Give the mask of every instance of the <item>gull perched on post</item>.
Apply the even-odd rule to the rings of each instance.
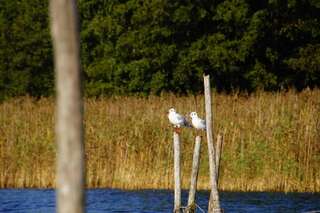
[[[191,126],[188,122],[185,117],[178,113],[176,111],[174,108],[170,108],[168,114],[168,118],[171,124],[173,124],[175,128],[187,127],[191,127]]]
[[[192,112],[191,111],[190,116],[192,120],[191,119],[192,123],[191,121],[193,127],[196,129],[201,130],[206,130],[206,124],[205,120],[202,119],[198,117],[198,116],[196,112]]]

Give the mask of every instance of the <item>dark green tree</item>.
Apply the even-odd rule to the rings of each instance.
[[[53,86],[52,51],[48,25],[48,9],[47,1],[35,0],[30,1],[24,0],[17,1],[3,0],[0,3],[0,90],[0,98],[29,94],[33,96],[40,96],[52,94]]]
[[[85,94],[91,96],[121,94],[158,94],[162,92],[195,93],[202,91],[202,73],[211,73],[212,85],[219,91],[245,90],[250,92],[258,89],[271,90],[285,89],[293,87],[300,89],[308,87],[320,87],[320,31],[319,24],[320,5],[318,0],[265,0],[261,1],[245,0],[186,0],[180,1],[156,0],[79,0],[78,4],[80,11],[81,41],[81,57],[85,83]],[[17,1],[1,0],[0,7],[0,98],[29,94],[35,96],[49,95],[53,93],[53,80],[52,51],[48,25],[48,1],[32,0],[21,0]]]

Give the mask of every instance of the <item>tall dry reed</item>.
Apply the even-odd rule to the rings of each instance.
[[[284,93],[271,93],[261,92],[248,96],[236,94],[231,95],[215,94],[214,101],[215,132],[224,133],[224,139],[219,186],[223,190],[270,191],[320,191],[320,90],[297,93],[292,91]],[[169,107],[174,106],[179,112],[186,114],[192,111],[197,111],[204,116],[204,96],[177,97],[173,95],[164,95],[160,97],[151,96],[147,98],[131,97],[122,97],[86,99],[85,110],[87,181],[88,187],[112,187],[130,189],[153,188],[173,188],[173,164],[172,129],[168,122],[166,114]],[[23,97],[0,103],[0,187],[55,187],[54,103],[52,98],[36,100],[29,97]],[[190,174],[195,130],[184,129],[181,134],[182,147],[182,187],[188,188]],[[209,189],[207,146],[203,140],[200,172],[198,185],[202,189]]]

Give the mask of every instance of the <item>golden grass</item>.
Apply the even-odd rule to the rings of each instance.
[[[249,96],[216,94],[214,100],[215,131],[224,134],[224,144],[221,165],[219,188],[223,190],[267,191],[305,191],[320,192],[320,90],[297,93],[292,91],[285,93],[270,93],[260,92]],[[152,96],[147,98],[129,97],[122,97],[91,99],[85,100],[85,112],[87,179],[87,187],[109,187],[129,189],[156,188],[173,188],[173,166],[172,129],[167,121],[166,112],[171,105],[184,114],[195,110],[204,116],[204,104],[203,96],[177,97],[173,95],[164,95],[160,97]],[[54,187],[55,179],[54,106],[52,98],[36,100],[28,97],[23,97],[0,103],[0,187]],[[191,169],[191,164],[195,131],[184,129],[181,134],[182,148],[182,187],[188,188]],[[204,136],[202,144],[202,152],[198,186],[202,189],[209,189],[207,146]]]

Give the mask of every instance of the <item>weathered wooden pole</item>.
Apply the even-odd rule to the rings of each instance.
[[[84,190],[85,178],[83,126],[83,107],[81,91],[80,65],[79,48],[79,42],[78,16],[75,0],[50,0],[51,31],[53,40],[54,59],[56,78],[57,103],[56,114],[56,130],[57,152],[57,212],[62,213],[80,213],[84,212]]]
[[[179,135],[175,130],[173,134],[174,156],[174,178],[175,182],[174,199],[174,213],[180,213],[181,203],[181,177],[180,158],[180,140]]]
[[[195,143],[193,158],[192,170],[191,175],[191,179],[189,193],[188,202],[188,206],[186,212],[189,213],[194,213],[195,211],[196,206],[195,205],[195,196],[196,192],[198,175],[199,169],[200,156],[201,142],[201,136],[196,136]]]
[[[218,212],[222,212],[221,208],[220,207],[220,202],[217,184],[217,175],[215,157],[215,150],[213,140],[213,126],[212,113],[211,94],[210,79],[209,75],[204,75],[204,82],[205,100],[206,122],[206,128],[207,138],[208,150],[210,177],[211,192],[209,202],[208,209],[208,213]]]
[[[219,133],[217,137],[216,150],[215,160],[216,166],[216,175],[217,185],[218,187],[219,177],[220,163],[221,155],[223,140],[223,136],[220,134]]]

